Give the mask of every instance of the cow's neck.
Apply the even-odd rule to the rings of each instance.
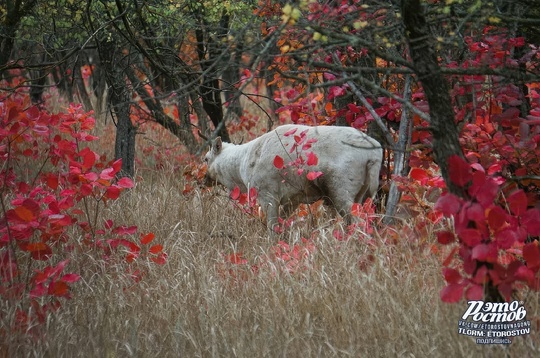
[[[220,154],[219,171],[223,177],[222,183],[229,187],[232,191],[237,185],[244,193],[247,189],[242,179],[241,170],[242,162],[246,155],[246,147],[249,143],[241,145],[237,145],[229,143],[223,143],[222,151]]]

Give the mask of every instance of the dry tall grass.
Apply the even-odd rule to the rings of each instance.
[[[154,231],[170,257],[164,266],[148,263],[143,265],[148,272],[141,282],[134,284],[125,270],[125,264],[105,265],[93,256],[82,255],[71,257],[72,263],[81,267],[84,279],[77,284],[72,300],[67,301],[58,313],[50,316],[38,340],[13,335],[0,345],[8,348],[11,356],[70,357],[366,357],[461,357],[474,356],[497,357],[538,357],[540,336],[535,325],[531,336],[516,338],[509,347],[477,345],[472,339],[457,335],[457,323],[467,304],[447,305],[439,300],[439,291],[443,284],[439,259],[423,247],[421,238],[406,223],[397,244],[386,245],[374,234],[375,246],[366,245],[369,238],[359,234],[357,239],[339,242],[333,237],[330,223],[314,237],[315,251],[296,272],[287,272],[277,260],[267,260],[267,255],[276,242],[268,237],[263,224],[234,208],[226,197],[198,192],[188,197],[182,196],[183,180],[179,173],[170,172],[142,173],[144,178],[131,193],[107,209],[106,216],[120,222],[136,223],[142,231]],[[223,255],[241,251],[250,265],[226,265]],[[529,318],[539,316],[539,298],[531,293],[525,299]],[[308,231],[305,224],[290,230],[283,239],[293,243]],[[374,261],[367,265],[360,265],[371,253]],[[1,311],[9,315],[9,308],[2,305]],[[250,264],[258,265],[258,270],[251,270]]]
[[[450,306],[439,301],[439,291],[443,285],[440,258],[428,249],[434,236],[414,231],[415,221],[405,222],[393,229],[397,241],[389,244],[382,228],[369,237],[358,231],[350,241],[336,241],[332,231],[341,227],[330,213],[317,218],[315,224],[307,222],[296,224],[280,238],[269,238],[264,223],[235,209],[225,193],[200,191],[183,197],[184,179],[176,161],[172,160],[160,171],[140,170],[137,186],[102,212],[103,218],[112,219],[117,223],[136,224],[142,232],[153,232],[170,257],[163,267],[150,262],[141,262],[138,268],[146,273],[141,282],[135,283],[127,270],[129,266],[123,261],[105,263],[90,253],[72,253],[70,265],[83,274],[70,299],[32,336],[20,334],[2,335],[5,340],[0,342],[0,356],[27,357],[331,357],[463,357],[474,356],[497,357],[539,357],[539,327],[534,322],[531,335],[517,338],[507,347],[477,345],[473,339],[458,335],[457,324],[466,307],[466,302]],[[278,239],[294,244],[313,235],[314,251],[291,273],[280,260],[271,258]],[[539,296],[531,292],[523,298],[530,318],[540,316]],[[0,300],[0,326],[11,319],[15,308]],[[248,260],[248,264],[227,264],[226,256],[236,252]],[[100,151],[111,144],[110,131],[103,131]],[[157,163],[147,163],[140,168],[149,168]],[[138,158],[145,156],[139,147]]]

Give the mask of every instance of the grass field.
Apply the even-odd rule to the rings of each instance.
[[[160,170],[139,169],[137,187],[107,208],[102,215],[115,221],[136,224],[142,232],[152,231],[169,256],[164,266],[142,261],[137,268],[146,273],[140,282],[134,282],[124,260],[106,263],[91,253],[72,253],[71,263],[82,275],[73,292],[73,296],[32,335],[8,335],[0,345],[0,356],[25,357],[351,357],[540,357],[540,336],[538,324],[540,301],[538,293],[524,293],[523,300],[532,323],[532,335],[515,338],[511,346],[477,345],[473,339],[457,334],[457,323],[467,306],[465,302],[453,305],[442,303],[438,294],[444,283],[441,271],[442,254],[434,254],[432,228],[416,231],[414,219],[400,223],[394,228],[377,228],[370,235],[357,230],[349,241],[337,241],[333,233],[343,225],[330,213],[323,212],[294,225],[280,237],[271,238],[259,219],[244,214],[227,198],[227,193],[218,189],[207,191],[199,189],[183,196],[184,180],[181,167],[172,160]],[[286,244],[299,249],[294,260],[275,253]],[[14,311],[6,302],[0,302],[1,322],[8,322]]]

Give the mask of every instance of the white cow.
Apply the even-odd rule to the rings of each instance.
[[[258,199],[262,209],[266,214],[268,228],[273,229],[280,215],[284,217],[289,214],[301,203],[312,203],[323,198],[327,204],[334,206],[341,215],[349,222],[352,205],[374,196],[378,188],[383,152],[379,142],[365,134],[351,127],[323,126],[313,127],[298,125],[284,125],[245,144],[239,145],[222,142],[220,137],[216,138],[205,158],[207,165],[207,184],[219,183],[231,190],[238,186],[242,192],[247,192],[252,186],[258,190]],[[304,159],[304,172],[298,175],[298,167],[286,165],[297,159],[300,154]],[[300,146],[294,148],[295,138],[308,137],[303,143],[312,142],[311,148],[304,150]],[[306,159],[309,152],[313,152],[318,158],[317,165],[307,166]],[[277,155],[286,163],[282,169],[278,169],[273,163]],[[306,173],[313,172],[323,172],[319,177],[313,180],[307,180]],[[284,209],[281,213],[280,206]]]

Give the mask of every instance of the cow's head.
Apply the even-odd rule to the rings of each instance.
[[[218,176],[217,169],[214,163],[216,159],[222,151],[223,144],[220,136],[216,138],[216,139],[212,141],[211,149],[207,153],[204,160],[207,165],[207,169],[205,179],[205,183],[207,186],[211,186],[215,185],[218,181]]]

